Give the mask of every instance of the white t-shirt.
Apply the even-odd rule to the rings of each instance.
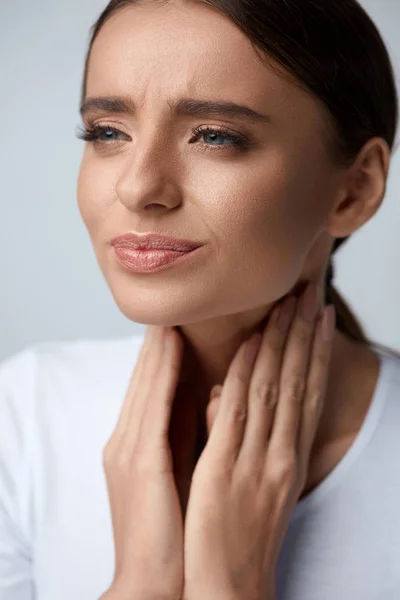
[[[144,339],[144,333],[123,339],[46,343],[28,347],[0,363],[0,600],[97,600],[111,584],[114,574],[114,544],[107,488],[102,462],[104,447],[115,428],[131,376]],[[381,360],[381,369],[372,402],[359,434],[349,450],[329,476],[296,506],[279,558],[277,573],[277,600],[400,600],[400,359],[375,348]]]

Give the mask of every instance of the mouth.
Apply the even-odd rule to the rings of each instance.
[[[185,239],[173,238],[165,235],[153,234],[139,235],[133,232],[129,232],[119,236],[110,241],[112,245],[117,248],[122,248],[134,250],[158,250],[167,250],[181,252],[188,252],[194,250],[203,245],[203,243]]]
[[[159,250],[149,249],[138,249],[130,247],[116,246],[114,249],[116,258],[119,264],[128,271],[138,273],[148,273],[157,272],[170,266],[187,260],[197,255],[197,251],[202,247],[197,247],[194,249],[183,251],[171,250],[163,249]]]

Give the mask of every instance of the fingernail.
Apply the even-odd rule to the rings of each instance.
[[[301,308],[302,316],[307,322],[312,323],[317,315],[319,307],[318,304],[318,286],[314,283],[310,283],[307,287],[305,291],[301,300],[302,303]]]
[[[212,401],[215,397],[220,395],[222,391],[223,386],[218,384],[219,385],[214,385],[210,393],[210,401]]]
[[[332,341],[334,335],[336,323],[336,312],[333,304],[331,304],[325,308],[321,324],[321,336],[322,340],[327,342]]]
[[[291,295],[284,301],[279,310],[277,325],[279,329],[282,333],[286,333],[292,321],[297,305],[297,301],[295,296]]]
[[[257,356],[258,352],[261,342],[262,338],[262,334],[258,333],[255,334],[247,341],[246,346],[245,353],[247,361],[251,364],[254,362]]]

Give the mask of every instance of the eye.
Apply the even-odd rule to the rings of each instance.
[[[208,126],[201,126],[194,129],[195,139],[202,137],[210,137],[212,142],[216,140],[216,139],[221,138],[228,140],[228,143],[218,144],[210,144],[219,151],[226,149],[226,147],[231,148],[233,147],[242,151],[250,147],[252,143],[243,135],[232,132],[227,129],[223,128],[216,129]],[[209,147],[209,144],[205,145]]]
[[[88,142],[103,143],[107,143],[115,141],[110,137],[115,134],[120,134],[129,137],[118,129],[105,125],[104,126],[98,125],[90,125],[87,127],[79,127],[77,135],[78,138]],[[106,139],[99,139],[103,134],[106,135]]]
[[[224,128],[217,129],[209,126],[200,126],[192,130],[195,137],[191,139],[189,143],[193,143],[200,138],[209,136],[212,142],[219,138],[229,142],[228,143],[218,144],[204,144],[206,152],[213,147],[212,151],[220,151],[233,148],[240,151],[244,151],[252,146],[251,142],[245,135],[232,132]],[[131,138],[116,128],[106,125],[90,125],[88,126],[79,127],[77,137],[87,142],[92,142],[96,144],[107,145],[119,140],[113,138],[114,135],[124,135],[126,140]]]

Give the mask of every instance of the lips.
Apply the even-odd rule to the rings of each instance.
[[[181,262],[196,253],[196,251],[187,252],[167,250],[136,250],[120,247],[114,248],[116,258],[120,265],[130,271],[137,273],[148,273],[158,271],[167,267],[177,262]]]
[[[118,236],[111,241],[111,244],[117,248],[125,248],[133,250],[171,250],[179,252],[189,252],[203,245],[201,242],[197,242],[185,239],[173,238],[168,236],[155,234],[139,235],[129,232],[128,233]]]

